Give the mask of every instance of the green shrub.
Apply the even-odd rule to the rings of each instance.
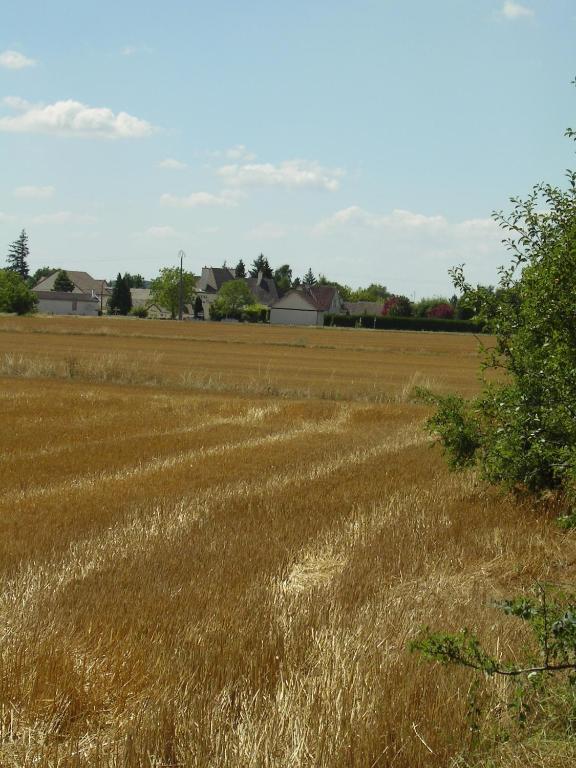
[[[140,305],[132,308],[129,314],[140,318],[148,318],[148,309],[144,306]]]
[[[422,317],[396,317],[376,315],[344,315],[327,313],[324,317],[324,326],[372,328],[387,330],[436,331],[453,332],[483,333],[484,326],[482,322]]]

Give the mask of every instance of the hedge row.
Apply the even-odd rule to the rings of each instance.
[[[370,328],[396,330],[429,331],[458,332],[483,333],[483,324],[469,320],[446,319],[440,318],[396,317],[377,315],[348,315],[327,313],[324,317],[324,326]]]

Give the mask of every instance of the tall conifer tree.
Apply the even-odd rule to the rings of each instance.
[[[20,275],[23,280],[28,280],[29,274],[28,259],[29,255],[28,236],[25,230],[23,229],[18,239],[10,245],[7,257],[7,269]]]

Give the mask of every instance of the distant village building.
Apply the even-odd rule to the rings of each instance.
[[[246,283],[252,294],[255,302],[268,307],[278,299],[278,291],[274,280],[270,278],[265,278],[260,271],[257,277],[241,278],[236,278],[235,269],[225,267],[221,268],[209,267],[204,267],[197,283],[197,295],[201,297],[205,319],[209,317],[209,307],[215,300],[222,285],[232,280],[241,279]]]
[[[80,293],[57,291],[40,291],[33,289],[38,299],[37,311],[42,314],[65,315],[73,315],[92,316],[97,317],[100,313],[100,302],[97,296]]]
[[[384,306],[384,302],[357,301],[359,302],[343,302],[343,310],[346,314],[353,315],[381,315]]]
[[[86,272],[65,270],[74,286],[72,292],[55,291],[54,286],[59,270],[55,270],[52,274],[40,280],[31,290],[38,296],[38,312],[46,314],[71,315],[89,315],[94,316],[106,311],[107,303],[112,294],[112,290],[106,280],[95,279]]]
[[[270,324],[301,325],[313,325],[322,326],[324,322],[324,314],[329,313],[338,313],[342,311],[342,302],[336,286],[327,285],[316,285],[312,286],[305,286],[289,291],[271,305]]]

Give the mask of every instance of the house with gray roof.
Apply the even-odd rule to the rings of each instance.
[[[96,297],[98,301],[98,308],[99,312],[105,312],[108,301],[112,294],[112,289],[106,280],[95,279],[86,272],[65,270],[74,286],[71,295],[76,297],[77,301],[86,302],[79,299],[79,294],[91,298]],[[63,311],[62,299],[57,299],[53,294],[62,292],[54,292],[54,286],[59,270],[55,270],[52,274],[40,280],[32,289],[39,297],[38,311],[53,314],[79,314],[78,310],[72,310],[70,305],[70,311]],[[40,293],[52,295],[44,297],[40,300]],[[52,305],[49,302],[60,302]],[[49,308],[53,305],[54,311]]]
[[[342,301],[336,287],[331,285],[314,285],[312,286],[304,286],[291,290],[272,304],[270,315],[270,324],[301,325],[313,325],[322,326],[324,322],[324,314],[329,313],[339,313],[342,309]]]
[[[235,269],[226,267],[219,268],[209,267],[203,267],[201,275],[198,280],[196,290],[202,301],[205,319],[209,317],[209,307],[217,297],[221,287],[227,282],[242,278],[249,288],[256,303],[269,307],[278,299],[278,291],[273,278],[265,278],[260,271],[257,277],[240,278],[236,277]]]
[[[83,293],[59,291],[40,291],[33,289],[38,299],[37,311],[42,314],[91,316],[96,317],[100,314],[100,299],[96,296]]]

